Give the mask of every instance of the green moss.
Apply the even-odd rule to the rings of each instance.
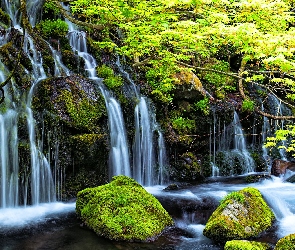
[[[209,219],[203,232],[203,234],[207,237],[217,241],[223,241],[235,239],[245,239],[257,236],[257,235],[270,227],[275,217],[273,213],[263,199],[261,193],[256,188],[249,187],[237,192],[232,193],[222,200],[220,205],[213,213]]]
[[[66,112],[67,112],[70,118],[70,124],[75,127],[79,129],[97,132],[98,126],[98,121],[102,114],[103,110],[99,102],[96,102],[90,99],[83,95],[83,92],[80,92],[79,98],[71,92],[67,90],[63,90],[57,101],[58,102],[64,102],[66,108]]]
[[[150,194],[133,179],[125,176],[115,176],[111,183],[94,188],[88,188],[78,193],[76,205],[76,211],[78,215],[85,223],[88,227],[94,230],[97,234],[111,239],[118,240],[134,241],[137,240],[144,241],[161,233],[165,227],[172,225],[173,221],[166,211],[155,197]]]
[[[66,35],[68,31],[68,26],[66,22],[60,19],[53,20],[49,20],[47,19],[42,21],[36,26],[46,38],[52,37],[57,38],[66,36]]]
[[[242,240],[234,240],[226,242],[224,249],[225,250],[266,250],[270,249],[270,246],[268,244],[259,242]]]
[[[280,239],[277,243],[275,247],[275,250],[295,250],[295,233],[293,234],[291,234],[284,237]]]
[[[123,81],[122,77],[118,76],[115,75],[113,69],[105,65],[100,66],[102,67],[97,67],[97,73],[98,77],[104,78],[103,83],[110,89],[115,89],[122,86],[123,85]]]

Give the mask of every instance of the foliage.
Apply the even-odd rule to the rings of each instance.
[[[264,200],[259,190],[251,187],[248,187],[225,197],[221,202],[218,208],[213,212],[206,225],[203,234],[207,237],[217,241],[224,241],[236,239],[246,239],[257,235],[271,226],[275,216]]]
[[[224,250],[242,250],[240,249],[247,250],[266,250],[271,249],[269,245],[268,244],[259,242],[242,240],[234,240],[226,242],[225,247],[224,245]]]
[[[191,130],[195,129],[195,121],[193,120],[187,119],[189,118],[184,118],[180,116],[175,119],[172,120],[172,124],[173,128],[177,130],[180,134],[188,134]]]
[[[209,104],[209,98],[205,97],[207,98],[205,98],[201,100],[196,103],[195,104],[195,108],[198,110],[202,111],[204,115],[209,115],[210,111]]]
[[[287,125],[286,127],[288,128],[284,129],[277,130],[274,137],[269,137],[267,138],[267,142],[265,143],[265,147],[275,147],[282,148],[286,150],[286,152],[290,152],[294,157],[295,155],[295,125]],[[285,144],[281,146],[281,142],[285,142]]]
[[[275,250],[294,250],[295,248],[295,234],[291,234],[289,235],[288,235],[280,239],[277,243],[275,247]]]
[[[203,69],[200,74],[208,83],[221,99],[226,97],[226,92],[235,90],[234,82],[230,75],[235,76],[237,70],[234,65],[240,66],[242,60],[245,65],[245,71],[248,80],[254,81],[258,79],[264,86],[273,87],[273,78],[281,80],[279,85],[289,90],[284,97],[294,100],[294,63],[293,59],[295,43],[293,38],[295,33],[294,25],[294,16],[292,12],[293,0],[250,0],[246,1],[178,0],[169,1],[161,0],[142,0],[122,1],[98,0],[94,1],[86,0],[75,0],[70,2],[71,9],[74,15],[80,20],[104,26],[104,36],[96,43],[103,49],[112,50],[128,58],[130,62],[139,63],[137,67],[146,73],[146,78],[152,89],[152,93],[158,101],[170,103],[174,100],[171,92],[174,88],[175,81],[174,74],[187,66],[178,63],[180,62],[193,65]],[[270,76],[274,70],[283,73],[266,77],[256,72],[268,70]],[[120,36],[120,42],[113,37]],[[116,29],[118,34],[113,33]]]
[[[255,107],[255,105],[254,101],[248,99],[244,99],[246,100],[243,100],[241,109],[242,109],[243,112],[253,112]]]
[[[41,31],[44,36],[48,38],[54,38],[63,37],[67,35],[68,30],[68,26],[66,22],[61,20],[62,19],[50,20],[46,19],[46,20],[40,22],[37,26]]]
[[[97,73],[98,77],[104,78],[103,82],[108,88],[113,89],[119,87],[123,85],[123,79],[119,76],[115,76],[113,69],[105,65],[101,65],[103,66],[97,68]]]
[[[83,190],[78,193],[76,205],[76,211],[78,215],[85,223],[88,227],[92,229],[98,234],[114,240],[125,240],[129,241],[140,240],[146,240],[159,234],[164,228],[173,224],[172,219],[164,209],[157,199],[150,194],[134,180],[125,176],[115,176],[109,184],[93,188],[88,188]]]

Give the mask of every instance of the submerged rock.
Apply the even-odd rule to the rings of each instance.
[[[209,219],[203,232],[205,236],[214,240],[223,242],[234,239],[245,239],[256,236],[271,226],[275,216],[263,199],[261,193],[255,188],[248,187],[237,192],[232,192],[223,199],[217,209],[213,213]]]
[[[117,176],[108,184],[93,188],[88,188],[83,190],[78,193],[76,205],[76,212],[86,226],[93,230],[99,235],[114,240],[137,241],[144,241],[149,240],[158,235],[168,226],[173,225],[173,220],[155,197],[150,194],[140,185],[136,181],[129,177],[123,176]]]
[[[295,233],[293,234],[291,234],[284,237],[279,240],[276,245],[274,250],[295,250]]]
[[[268,244],[259,242],[242,240],[234,240],[226,242],[225,247],[224,245],[224,250],[238,250],[236,249],[243,250],[266,250],[271,249],[269,245]]]

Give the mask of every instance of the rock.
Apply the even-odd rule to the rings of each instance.
[[[275,176],[280,176],[281,174],[285,174],[287,169],[292,170],[290,171],[295,171],[295,163],[293,162],[288,162],[283,160],[277,159],[273,161],[271,169],[271,174]]]
[[[158,235],[168,226],[173,225],[173,220],[157,199],[149,193],[133,179],[125,176],[115,176],[109,184],[103,185],[98,187],[85,189],[79,192],[77,197],[76,208],[77,214],[88,227],[93,230],[99,235],[113,240],[136,241],[143,241],[150,240]]]
[[[176,184],[171,184],[169,185],[165,188],[162,190],[165,191],[178,190],[179,188],[180,187]]]
[[[271,226],[275,216],[263,199],[261,193],[256,188],[249,187],[237,192],[232,192],[223,199],[217,209],[213,212],[206,225],[203,234],[207,237],[216,241],[223,242],[235,239],[245,239],[256,236]]]
[[[276,245],[274,250],[295,250],[295,233],[293,234],[291,234],[284,237],[279,240]]]
[[[265,243],[257,242],[253,241],[241,240],[234,240],[230,241],[227,241],[224,247],[224,250],[238,250],[236,249],[243,250],[266,250],[271,249],[269,245]]]
[[[295,174],[286,179],[286,182],[295,183]]]

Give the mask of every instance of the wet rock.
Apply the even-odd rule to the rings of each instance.
[[[260,192],[254,188],[249,187],[237,192],[232,192],[222,200],[218,208],[213,213],[209,219],[203,232],[205,236],[214,240],[222,242],[235,239],[246,239],[257,236],[262,232],[271,227],[273,221],[275,217],[272,211],[264,201]]]
[[[286,182],[295,183],[295,174],[286,179]]]
[[[177,190],[179,189],[179,186],[176,184],[171,184],[164,189],[162,190],[166,191]]]
[[[279,240],[276,245],[274,250],[295,250],[295,233],[293,234],[291,234],[284,237]]]
[[[295,164],[294,162],[290,162],[278,159],[277,159],[273,161],[271,169],[271,174],[275,176],[279,176],[283,174],[283,175],[285,174],[287,169],[292,170],[290,171],[295,171]]]

